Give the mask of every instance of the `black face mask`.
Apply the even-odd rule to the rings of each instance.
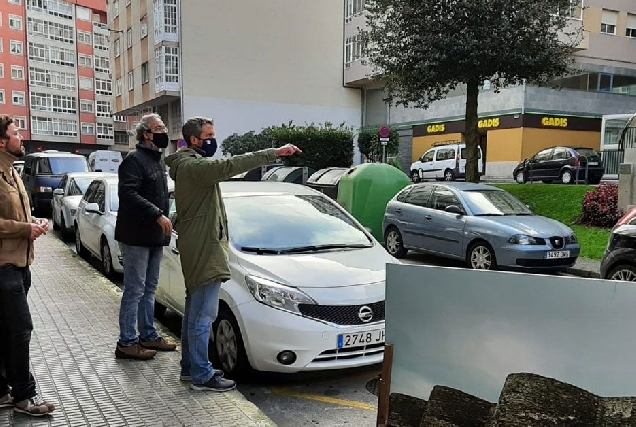
[[[201,149],[206,152],[206,157],[212,157],[215,153],[217,150],[217,142],[215,138],[209,138],[211,139],[202,140],[202,145]]]
[[[164,133],[153,133],[153,139],[152,141],[155,146],[159,148],[163,149],[167,147],[169,143],[169,139],[168,134]]]

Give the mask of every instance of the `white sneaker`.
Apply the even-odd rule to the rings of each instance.
[[[32,416],[39,417],[47,415],[55,410],[55,406],[47,402],[39,396],[33,396],[35,397],[18,402],[14,403],[14,411],[20,413],[26,414]]]
[[[5,408],[9,408],[14,406],[13,397],[9,394],[11,393],[7,393],[6,395],[0,397],[0,409]]]

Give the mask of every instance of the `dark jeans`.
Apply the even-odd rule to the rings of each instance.
[[[27,294],[31,284],[31,274],[28,267],[20,268],[10,265],[0,266],[0,397],[8,392],[8,386],[13,387],[11,392],[16,402],[31,398],[36,395],[36,386],[35,381],[30,371],[30,355],[29,350],[31,335],[33,328],[31,316],[27,300]]]

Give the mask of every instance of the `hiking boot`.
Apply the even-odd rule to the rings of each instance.
[[[190,382],[193,380],[192,379],[191,375],[187,374],[181,373],[180,377],[180,381],[185,382]],[[217,377],[224,377],[224,372],[221,370],[215,369],[214,372],[214,376]]]
[[[14,406],[14,403],[13,398],[9,392],[5,395],[0,397],[0,409],[5,408],[9,408]]]
[[[45,416],[51,413],[55,410],[55,406],[45,401],[39,396],[33,396],[35,397],[18,402],[14,402],[14,411],[20,413],[32,416],[38,417]]]
[[[193,390],[202,391],[210,391],[223,392],[232,390],[237,386],[235,381],[223,378],[223,377],[214,376],[204,384],[196,384],[192,383],[189,387]]]
[[[122,346],[119,344],[117,344],[115,354],[117,358],[126,359],[144,360],[148,360],[152,359],[156,355],[156,351],[143,348],[138,344],[135,344],[131,346]]]
[[[160,337],[155,340],[151,340],[145,341],[140,338],[139,343],[141,347],[148,349],[160,351],[172,351],[176,350],[177,344],[168,343],[164,338]]]

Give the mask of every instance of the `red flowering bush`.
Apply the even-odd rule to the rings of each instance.
[[[623,213],[618,207],[618,185],[604,183],[599,185],[593,190],[588,192],[583,200],[582,214],[578,221],[579,223],[591,226],[609,228],[614,226],[618,220],[622,217]]]

